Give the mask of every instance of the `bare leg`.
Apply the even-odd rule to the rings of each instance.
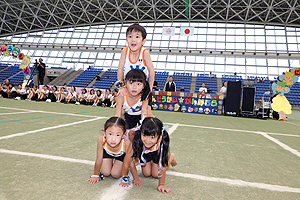
[[[280,111],[279,114],[279,120],[282,121],[288,121],[286,117],[284,112],[282,111]]]
[[[120,160],[115,160],[112,167],[111,172],[111,176],[114,178],[120,178],[122,175],[122,168],[123,162],[119,161]]]
[[[111,175],[112,167],[113,163],[113,159],[105,159],[104,157],[101,168],[101,172],[105,177],[106,175],[106,177]]]

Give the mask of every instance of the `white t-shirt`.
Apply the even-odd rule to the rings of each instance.
[[[95,94],[89,94],[88,97],[90,98],[94,98],[95,96]]]
[[[82,97],[86,98],[87,97],[87,93],[83,94],[82,92],[80,95],[80,97]]]
[[[201,87],[199,89],[199,93],[202,94],[208,93],[207,92],[207,88],[203,87],[205,88]]]
[[[225,96],[226,94],[227,88],[224,86],[220,89],[220,93],[224,93]]]
[[[17,90],[21,92],[19,93],[26,93],[27,92],[25,88],[22,88],[20,91],[19,89]]]
[[[49,92],[50,91],[46,89],[46,90],[43,89],[39,91],[42,93],[48,94]]]

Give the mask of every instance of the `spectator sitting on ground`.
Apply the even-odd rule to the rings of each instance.
[[[36,85],[34,85],[32,89],[31,87],[29,90],[29,94],[27,99],[24,99],[29,101],[33,100],[36,100],[38,97],[38,93],[39,93],[38,89]]]
[[[116,106],[116,98],[118,93],[117,89],[114,89],[113,93],[110,99],[111,105],[110,107],[112,108]]]
[[[101,104],[102,100],[103,98],[104,100],[104,96],[101,90],[100,89],[96,91],[96,96],[95,94],[94,102],[93,106],[98,106],[98,104]]]
[[[48,99],[47,98],[46,102],[56,102],[58,98],[59,91],[58,91],[56,86],[51,87],[49,88],[49,92]]]
[[[76,101],[76,97],[77,93],[76,92],[76,88],[73,86],[72,85],[70,93],[67,95],[65,102],[67,104],[71,102],[75,102]]]
[[[86,99],[86,105],[88,105],[92,103],[94,101],[95,97],[95,93],[94,89],[91,89],[90,91],[90,95],[89,93]]]
[[[84,88],[78,98],[78,100],[75,104],[75,105],[84,104],[86,103],[87,93],[86,89]]]
[[[107,89],[104,96],[104,100],[102,102],[102,106],[106,107],[110,107],[111,105],[111,101],[110,100],[112,96],[112,94],[111,94],[109,89]]]
[[[17,92],[17,98],[16,96],[15,100],[22,100],[26,99],[28,94],[29,94],[29,85],[26,85],[23,89],[21,84],[18,85],[19,89],[21,86],[21,90],[18,89],[16,92]]]
[[[63,86],[63,87],[60,88],[60,91],[58,95],[58,100],[55,102],[59,102],[57,103],[61,102],[66,99],[68,93],[67,88],[67,86],[65,82]]]
[[[16,93],[16,90],[14,86],[15,85],[11,83],[10,82],[7,90],[8,98],[12,99],[13,98],[12,95],[13,97]]]
[[[46,100],[49,93],[48,87],[49,86],[45,85],[44,84],[43,89],[40,90],[39,94],[38,99],[35,100],[37,101],[45,101]]]
[[[1,85],[0,88],[0,97],[8,98],[7,97],[7,92],[6,94],[7,88],[7,83],[6,85],[5,83]]]
[[[207,92],[207,88],[205,88],[205,84],[203,81],[202,85],[203,86],[199,88],[199,93],[202,94],[206,94]]]

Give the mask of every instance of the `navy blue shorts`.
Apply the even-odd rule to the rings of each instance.
[[[125,153],[122,155],[118,157],[114,157],[110,155],[103,149],[103,159],[106,158],[111,159],[115,159],[121,161],[122,163],[125,157]]]
[[[158,164],[158,151],[154,151],[146,154],[143,154],[143,156],[146,161],[146,163],[151,162],[151,161],[156,164]]]

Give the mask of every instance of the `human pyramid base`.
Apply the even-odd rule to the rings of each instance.
[[[93,184],[109,176],[120,180],[120,186],[127,187],[132,183],[141,188],[144,184],[139,178],[136,167],[137,165],[141,165],[142,174],[146,177],[150,177],[157,178],[159,183],[157,188],[159,192],[166,193],[172,192],[165,185],[166,172],[169,166],[177,166],[177,161],[174,154],[169,152],[170,137],[166,127],[164,127],[162,121],[153,116],[151,109],[152,99],[151,92],[155,76],[154,69],[150,56],[149,51],[143,47],[146,41],[146,30],[141,26],[137,24],[130,25],[126,32],[126,39],[128,46],[122,50],[118,68],[118,80],[115,84],[116,92],[116,104],[115,115],[107,120],[102,131],[103,135],[99,136],[97,143],[97,155],[94,168],[94,173],[87,181]],[[128,175],[129,168],[133,176],[132,181]]]

